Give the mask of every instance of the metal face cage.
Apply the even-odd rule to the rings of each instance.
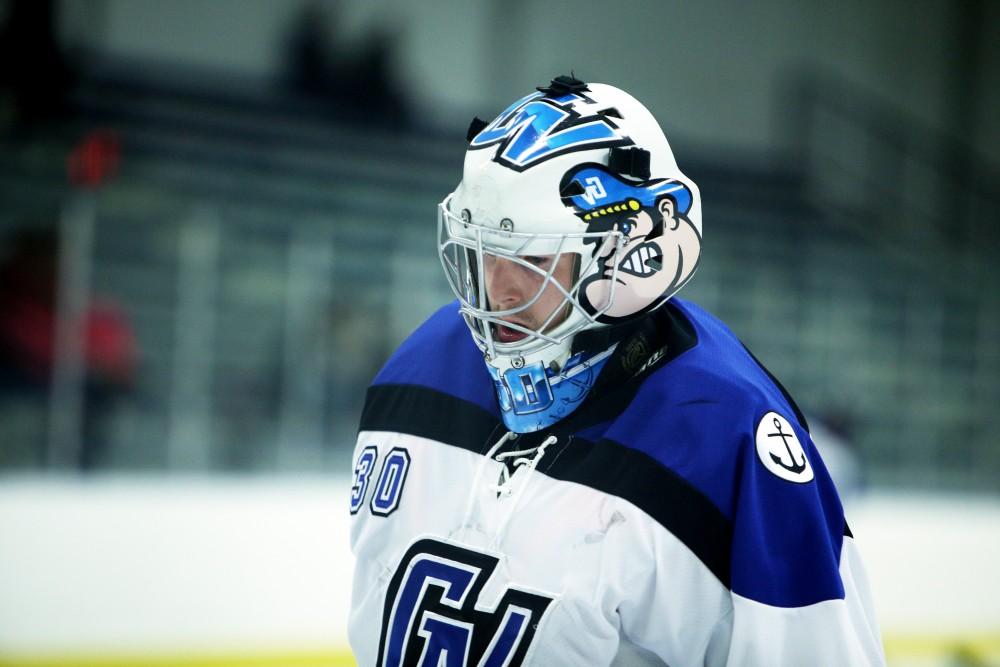
[[[618,279],[618,263],[628,239],[621,231],[559,233],[532,233],[515,231],[515,222],[505,219],[497,226],[489,226],[473,220],[466,210],[457,215],[451,209],[451,194],[438,205],[438,254],[448,282],[460,302],[460,311],[480,349],[491,359],[499,355],[524,355],[564,342],[581,330],[598,325],[597,319],[613,305]],[[512,308],[494,310],[487,293],[487,264],[502,259],[512,263],[525,272],[533,289]],[[586,279],[602,269],[610,284],[608,299],[596,309],[586,309],[579,299],[581,287]],[[534,329],[514,321],[541,300],[548,290],[554,290],[562,298]],[[576,255],[575,270],[569,285],[560,284],[554,275],[560,259],[567,254]],[[527,335],[514,343],[498,341],[496,335],[498,325]],[[542,267],[536,262],[540,257],[547,260]],[[602,263],[599,258],[609,252],[610,256]]]

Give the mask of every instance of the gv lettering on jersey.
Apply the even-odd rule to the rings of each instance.
[[[477,604],[481,591],[496,569],[498,558],[434,539],[420,539],[411,546],[401,560],[388,587],[383,614],[379,651],[378,667],[462,667],[473,665],[484,667],[513,667],[521,665],[533,640],[538,625],[552,601],[552,597],[508,587],[494,609],[479,608]]]

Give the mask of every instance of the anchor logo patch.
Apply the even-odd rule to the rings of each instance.
[[[756,428],[756,449],[759,459],[768,470],[777,476],[790,482],[803,483],[811,481],[814,476],[813,470],[791,424],[778,413],[771,411],[763,415]]]

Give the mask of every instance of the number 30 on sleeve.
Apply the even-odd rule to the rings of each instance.
[[[376,479],[375,488],[369,504],[371,514],[386,517],[398,508],[411,459],[406,448],[396,447],[389,451],[383,461],[381,469]],[[351,514],[356,514],[364,504],[378,457],[377,447],[370,446],[363,449],[354,468],[354,475],[351,490],[350,508]]]

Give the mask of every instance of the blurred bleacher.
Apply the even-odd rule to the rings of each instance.
[[[96,212],[92,275],[95,292],[113,295],[131,316],[140,343],[142,363],[137,397],[121,405],[111,425],[107,468],[212,470],[346,468],[359,398],[370,369],[364,359],[380,359],[437,306],[451,299],[435,253],[435,205],[460,179],[464,129],[424,128],[394,131],[330,122],[322,105],[308,99],[253,92],[207,81],[197,85],[108,76],[83,80],[71,97],[77,115],[28,141],[7,139],[0,148],[0,224],[5,230],[39,206],[91,196]],[[831,132],[835,122],[814,121],[802,161],[783,164],[709,154],[673,141],[679,164],[702,188],[706,249],[700,272],[683,294],[721,316],[792,393],[808,414],[833,423],[856,445],[872,484],[1000,490],[1000,380],[998,270],[989,262],[989,229],[956,244],[884,224],[868,182],[852,188],[853,166],[838,157],[853,142]],[[72,192],[65,179],[65,157],[87,129],[111,128],[122,141],[122,162],[118,178],[90,196]],[[45,426],[44,415],[19,407],[5,409],[0,467],[39,466],[39,458],[20,443]],[[908,199],[894,203],[902,218]],[[830,112],[820,99],[809,108]]]

